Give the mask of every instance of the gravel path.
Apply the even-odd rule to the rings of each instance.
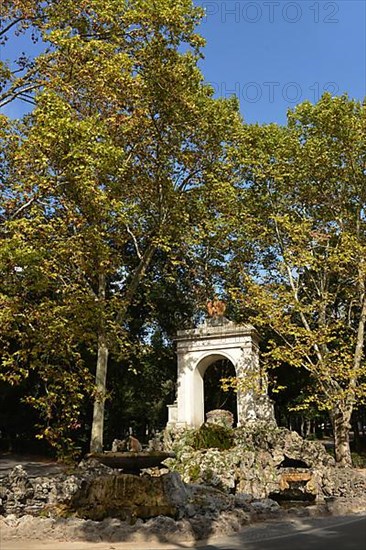
[[[35,477],[53,475],[60,473],[67,470],[67,466],[54,460],[48,459],[43,457],[27,455],[17,455],[8,453],[0,454],[0,479],[5,476],[17,465],[21,465],[26,471],[29,477]]]
[[[324,536],[322,532],[329,535],[336,526],[353,524],[357,527],[366,516],[360,514],[358,515],[315,518],[293,518],[286,521],[268,521],[242,529],[238,534],[232,536],[216,537],[209,540],[197,542],[190,541],[175,543],[167,543],[151,541],[137,540],[133,542],[120,542],[56,541],[44,541],[20,540],[4,541],[0,539],[0,550],[179,550],[188,549],[207,550],[242,549],[248,546],[252,547],[262,541],[267,541],[279,539],[285,539],[297,534],[320,532],[320,536]]]

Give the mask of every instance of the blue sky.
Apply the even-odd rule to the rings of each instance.
[[[206,15],[198,30],[206,39],[205,58],[200,64],[205,77],[213,86],[217,96],[228,96],[234,93],[239,96],[242,114],[247,122],[267,123],[272,122],[285,123],[287,110],[305,99],[315,102],[325,89],[336,95],[347,92],[350,97],[362,100],[366,94],[366,2],[362,0],[295,0],[196,0],[196,4],[205,8]],[[20,114],[19,105],[13,103],[5,109],[6,115],[15,116]],[[1,54],[4,58],[14,56],[10,43]]]
[[[200,65],[207,80],[212,83],[218,95],[229,95],[235,92],[239,96],[242,114],[247,122],[285,122],[287,109],[304,100],[316,101],[327,88],[334,96],[346,92],[352,97],[361,100],[366,96],[366,3],[362,0],[315,1],[259,0],[200,0],[196,3],[205,8],[207,14],[200,28],[200,32],[206,38],[205,59]]]

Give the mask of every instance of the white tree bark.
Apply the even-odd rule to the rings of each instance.
[[[106,393],[106,383],[108,360],[108,347],[107,345],[105,331],[102,319],[102,323],[98,337],[98,349],[95,384],[95,393],[90,449],[90,453],[99,453],[103,451],[104,414]],[[101,302],[103,310],[104,306],[106,293],[106,279],[104,274],[99,275],[99,282],[98,297]]]

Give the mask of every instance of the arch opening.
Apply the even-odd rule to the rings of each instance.
[[[225,378],[236,377],[236,372],[233,363],[228,359],[222,356],[221,357],[215,356],[205,369],[203,376],[204,408],[204,416],[205,420],[208,412],[215,409],[228,410],[233,414],[235,427],[238,423],[238,413],[237,394],[232,388],[227,391],[223,391],[221,380]]]

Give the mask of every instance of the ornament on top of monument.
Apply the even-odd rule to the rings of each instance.
[[[217,326],[215,325],[220,325],[229,323],[228,319],[224,315],[226,308],[226,304],[222,301],[215,295],[213,300],[208,301],[207,306],[207,311],[209,316],[207,320],[207,324]]]

